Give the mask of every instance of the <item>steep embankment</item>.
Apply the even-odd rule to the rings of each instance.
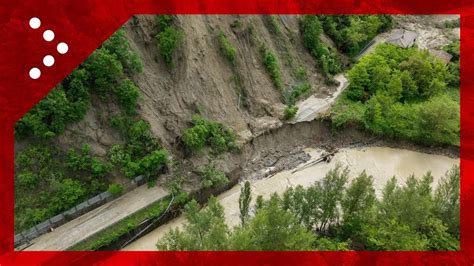
[[[159,137],[169,146],[182,134],[183,129],[187,127],[192,115],[198,113],[210,119],[219,121],[232,128],[244,139],[272,127],[279,126],[284,104],[282,103],[283,93],[275,87],[262,62],[261,48],[262,44],[275,52],[280,67],[285,88],[293,86],[299,82],[294,74],[297,68],[304,68],[308,74],[308,79],[315,93],[326,95],[333,87],[329,88],[323,85],[323,77],[319,74],[314,61],[302,47],[299,37],[297,16],[276,16],[274,21],[279,28],[277,33],[266,21],[270,19],[265,16],[179,16],[175,24],[184,31],[185,39],[176,52],[175,67],[171,69],[165,66],[159,56],[153,35],[156,31],[154,21],[155,16],[138,16],[125,26],[133,49],[137,49],[144,66],[144,73],[137,76],[135,80],[142,93],[139,114],[150,123],[153,133]],[[228,62],[220,50],[218,35],[221,30],[236,51],[236,58],[234,64]]]

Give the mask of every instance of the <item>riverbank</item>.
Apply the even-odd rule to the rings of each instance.
[[[398,182],[403,182],[406,177],[413,174],[419,178],[428,171],[431,171],[434,178],[434,187],[440,178],[454,165],[459,163],[459,159],[441,155],[430,154],[402,149],[372,146],[370,147],[342,148],[328,164],[324,162],[317,164],[311,165],[312,161],[318,160],[324,151],[320,149],[310,148],[303,150],[312,157],[308,162],[302,163],[292,170],[284,170],[268,178],[251,180],[253,199],[260,195],[267,199],[273,193],[283,193],[287,188],[299,185],[307,187],[323,177],[331,169],[338,163],[348,167],[350,171],[350,177],[353,178],[364,170],[369,174],[374,176],[374,185],[379,196],[385,184],[392,176],[396,176]],[[181,227],[186,220],[181,216],[172,220],[148,234],[126,246],[123,250],[156,250],[155,244],[165,233],[172,229]],[[236,185],[218,196],[218,200],[224,207],[226,221],[230,227],[239,223],[239,215],[238,198],[240,194],[240,185]]]

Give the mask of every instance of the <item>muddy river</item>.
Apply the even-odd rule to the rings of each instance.
[[[434,185],[438,183],[439,178],[454,165],[459,163],[459,159],[455,159],[445,156],[428,154],[407,150],[382,147],[366,147],[364,148],[348,148],[339,150],[330,163],[320,163],[307,167],[311,162],[317,160],[320,156],[323,150],[311,149],[305,151],[311,155],[311,160],[306,163],[300,165],[294,169],[280,172],[273,176],[265,179],[251,181],[253,198],[254,200],[259,194],[267,198],[273,193],[282,193],[289,187],[300,185],[305,187],[309,186],[317,180],[323,178],[327,171],[333,168],[338,162],[350,168],[350,178],[354,177],[364,170],[374,177],[374,184],[378,194],[391,176],[396,176],[401,184],[406,177],[412,174],[420,176],[431,170],[434,180]],[[184,218],[180,216],[128,245],[122,250],[156,250],[155,243],[170,229],[182,226]],[[220,203],[224,206],[226,221],[232,227],[240,222],[239,216],[238,199],[240,192],[240,185],[236,185],[231,189],[221,194],[218,198]]]

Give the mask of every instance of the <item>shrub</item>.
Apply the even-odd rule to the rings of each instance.
[[[111,171],[112,167],[112,165],[111,164],[107,162],[103,162],[97,158],[92,158],[91,163],[91,167],[90,165],[92,175],[96,178],[100,178],[105,176]]]
[[[298,111],[298,107],[296,106],[286,106],[284,110],[284,118],[285,120],[289,120],[295,117]]]
[[[273,51],[267,48],[263,48],[262,50],[263,62],[265,67],[273,81],[274,85],[279,89],[281,90],[283,87],[283,83],[281,75],[281,71],[278,62],[277,58]]]
[[[124,68],[128,70],[131,74],[138,73],[142,72],[143,67],[137,53],[131,50],[129,43],[125,35],[125,32],[123,28],[121,28],[113,34],[102,46],[103,47],[108,50],[111,54],[115,54],[121,63]]]
[[[228,179],[224,173],[218,170],[213,166],[209,165],[206,166],[199,170],[199,174],[201,175],[201,185],[205,188],[219,188],[224,186],[228,184],[229,180]]]
[[[112,194],[112,195],[116,197],[117,196],[121,195],[123,193],[124,189],[123,185],[114,183],[115,184],[110,184],[107,191]]]
[[[113,88],[117,82],[122,76],[123,72],[123,67],[116,55],[111,53],[106,49],[102,47],[96,50],[84,63],[84,68],[89,74],[90,72],[91,87],[94,91],[104,98],[107,97],[109,92],[113,91]]]
[[[234,133],[230,130],[226,128],[220,123],[207,120],[199,116],[193,116],[193,127],[186,129],[182,137],[182,140],[187,149],[193,152],[196,152],[202,149],[206,145],[210,145],[214,152],[219,153],[230,151],[236,147],[235,142],[236,137]]]
[[[71,116],[72,111],[70,103],[66,97],[65,93],[61,86],[54,89],[42,100],[36,105],[20,120],[15,124],[15,132],[17,137],[24,138],[31,134],[44,139],[48,139],[57,136],[63,132],[67,123],[72,122]]]
[[[311,90],[311,86],[308,82],[304,82],[295,86],[289,91],[288,90],[285,96],[286,100],[286,101],[288,105],[294,105],[298,99],[299,99],[309,94]]]
[[[160,55],[163,59],[168,67],[173,67],[173,56],[176,50],[180,44],[183,38],[183,32],[179,30],[172,27],[166,27],[163,31],[159,33],[156,37],[158,41],[158,46]]]
[[[228,40],[223,31],[219,31],[218,35],[218,39],[221,51],[224,56],[225,57],[233,64],[235,63],[236,55],[236,50]]]
[[[36,175],[32,172],[26,171],[28,172],[23,172],[18,174],[16,178],[17,181],[20,186],[29,187],[33,187],[38,184],[38,179]]]
[[[138,88],[130,79],[126,78],[121,82],[118,86],[114,87],[114,91],[116,94],[118,98],[119,102],[127,113],[132,114],[134,113],[139,95],[139,90]]]
[[[307,78],[307,72],[305,68],[303,67],[298,67],[294,72],[295,77],[301,80],[303,80]]]
[[[88,145],[83,145],[79,154],[75,149],[71,149],[68,151],[67,158],[67,166],[71,169],[77,171],[83,171],[89,169],[92,161],[91,162],[92,158],[89,154],[90,152],[90,146]]]
[[[163,31],[167,28],[172,26],[174,21],[175,21],[175,17],[172,15],[157,15],[155,21],[159,31]]]

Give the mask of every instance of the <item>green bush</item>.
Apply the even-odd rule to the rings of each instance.
[[[91,149],[90,145],[84,144],[81,148],[80,153],[75,150],[76,149],[71,149],[68,151],[67,158],[67,166],[73,170],[79,171],[84,170],[86,170],[90,165],[92,157],[89,154]]]
[[[45,139],[49,139],[63,133],[67,124],[74,120],[70,118],[73,114],[73,109],[72,109],[64,91],[61,86],[59,86],[51,91],[46,97],[37,104],[21,119],[15,124],[15,133],[17,137],[22,138],[32,135]]]
[[[161,148],[158,141],[151,132],[149,124],[142,120],[135,120],[128,116],[118,116],[111,119],[111,124],[122,132],[126,139],[126,143],[123,145],[116,145],[112,146],[108,153],[108,157],[113,165],[120,166],[124,175],[131,178],[140,175],[144,175],[148,178],[154,177],[156,175],[166,166],[168,155],[166,149]]]
[[[269,74],[272,79],[273,82],[276,87],[281,90],[283,87],[283,83],[281,75],[281,72],[277,58],[273,51],[268,48],[263,48],[262,50],[263,62],[264,65]]]
[[[104,48],[108,50],[111,54],[115,54],[123,67],[131,74],[143,72],[143,67],[137,53],[131,50],[129,43],[125,35],[125,29],[121,28],[113,34],[102,46]]]
[[[174,67],[173,60],[173,56],[183,39],[183,32],[173,27],[167,27],[156,36],[158,43],[158,47],[160,55],[168,67]]]
[[[298,111],[298,107],[296,106],[286,106],[284,110],[284,118],[285,120],[289,120],[295,117]]]
[[[167,28],[172,26],[175,20],[175,16],[171,15],[160,15],[156,16],[155,22],[160,32],[165,30]]]
[[[193,116],[193,127],[186,129],[182,137],[182,140],[187,149],[188,149],[192,152],[196,152],[202,149],[205,145],[209,145],[215,153],[220,153],[230,151],[236,148],[235,142],[236,138],[235,134],[230,130],[226,128],[220,123],[212,121],[207,120],[199,116]]]
[[[300,80],[304,80],[307,79],[307,72],[305,68],[303,67],[298,67],[294,72],[295,77]]]
[[[138,87],[129,79],[127,78],[122,81],[121,82],[118,86],[114,87],[114,91],[118,98],[120,104],[126,112],[130,114],[134,114],[138,98],[139,98],[139,91]]]
[[[111,164],[107,162],[103,162],[97,158],[93,157],[95,158],[92,158],[90,167],[92,175],[95,178],[100,178],[104,177],[108,174],[109,174],[112,168],[112,166]]]
[[[303,97],[307,96],[310,92],[311,90],[311,86],[308,82],[304,82],[299,84],[295,86],[290,90],[286,92],[285,96],[286,102],[289,105],[293,105],[297,102],[296,101]]]
[[[124,189],[123,185],[115,183],[114,184],[110,184],[107,191],[112,194],[112,195],[116,197],[117,196],[121,195],[123,193]]]
[[[201,177],[201,185],[205,188],[219,188],[224,186],[228,184],[229,180],[228,179],[224,173],[216,169],[213,165],[207,165],[198,171]]]
[[[38,184],[38,179],[36,175],[32,172],[28,171],[20,173],[19,173],[16,178],[17,181],[20,186],[32,188],[36,185]]]
[[[228,40],[223,31],[219,31],[218,36],[218,41],[220,46],[220,50],[224,56],[225,57],[233,64],[235,63],[236,57],[236,50]]]

